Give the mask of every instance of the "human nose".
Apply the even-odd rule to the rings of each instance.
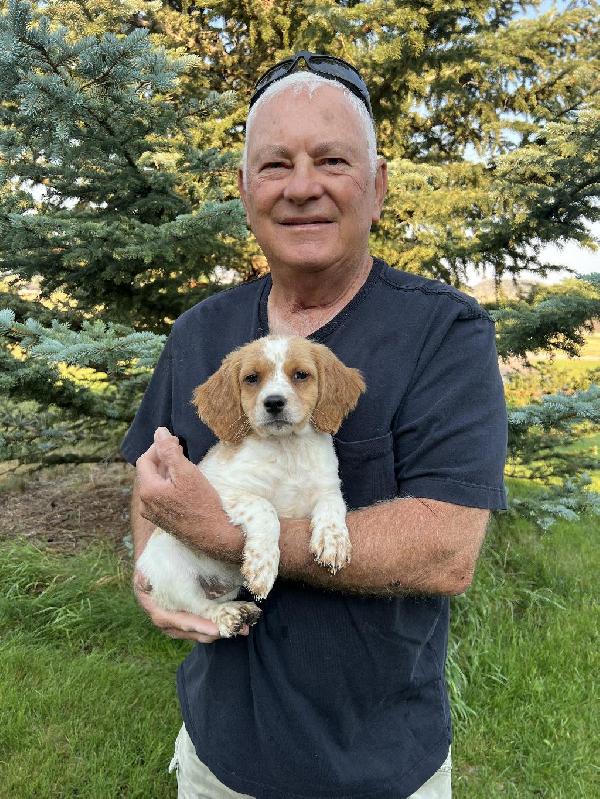
[[[284,198],[296,204],[303,204],[312,199],[317,199],[323,194],[324,190],[318,174],[313,165],[306,161],[301,161],[294,164],[286,183],[284,190]]]

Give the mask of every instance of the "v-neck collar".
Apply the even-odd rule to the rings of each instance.
[[[378,280],[385,264],[381,259],[373,258],[373,263],[370,271],[365,281],[359,290],[343,308],[330,320],[324,325],[313,332],[307,338],[321,343],[350,316],[363,301]],[[257,337],[269,335],[268,310],[268,300],[272,285],[271,275],[267,273],[259,298],[258,321]]]

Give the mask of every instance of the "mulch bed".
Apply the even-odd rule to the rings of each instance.
[[[0,482],[0,541],[15,538],[25,539],[58,552],[77,552],[92,543],[104,542],[123,554],[128,550],[122,539],[129,533],[129,508],[134,470],[126,464],[115,463],[67,467],[63,466],[27,474],[6,476]]]

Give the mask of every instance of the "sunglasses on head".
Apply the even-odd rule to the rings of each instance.
[[[273,66],[262,75],[255,85],[249,106],[250,109],[271,84],[293,73],[302,58],[310,72],[342,84],[347,88],[364,103],[371,117],[373,116],[368,89],[358,71],[349,63],[341,59],[328,55],[311,53],[307,51],[301,51]]]

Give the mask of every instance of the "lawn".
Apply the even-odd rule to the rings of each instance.
[[[53,554],[24,542],[4,545],[0,576],[0,796],[18,799],[116,799],[153,798],[175,796],[174,778],[167,775],[167,767],[172,754],[172,744],[180,723],[174,684],[176,666],[187,650],[187,645],[162,637],[142,616],[129,590],[129,577],[117,555],[96,546],[74,555]]]
[[[108,548],[90,545],[75,554],[53,553],[17,540],[4,544],[0,572],[0,795],[22,799],[143,797],[161,799],[176,795],[174,779],[166,774],[179,721],[174,682],[175,669],[189,645],[164,638],[147,623],[131,598],[127,565]],[[596,797],[594,704],[598,666],[598,612],[595,579],[600,569],[597,541],[600,520],[585,519],[577,523],[559,523],[542,535],[530,523],[501,515],[491,529],[474,584],[467,594],[453,600],[450,676],[455,700],[454,782],[456,799]]]
[[[464,676],[460,698],[467,708],[455,721],[455,797],[461,799],[499,799],[537,797],[568,799],[598,796],[597,748],[593,732],[597,727],[600,630],[597,581],[600,565],[598,541],[600,518],[594,517],[575,523],[559,522],[542,535],[528,522],[504,518],[492,527],[472,590],[453,601],[452,645]]]

